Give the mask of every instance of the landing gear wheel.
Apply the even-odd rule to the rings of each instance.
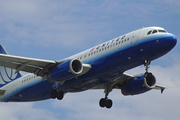
[[[50,94],[50,96],[53,100],[54,99],[58,96],[58,94],[57,90],[53,89]]]
[[[64,96],[64,92],[63,91],[59,91],[57,97],[58,100],[62,100]]]
[[[106,100],[107,99],[104,98],[100,99],[99,103],[100,107],[105,107],[106,105]]]
[[[99,103],[100,107],[105,107],[109,109],[110,108],[111,108],[113,103],[111,99],[107,99],[103,98],[101,99],[100,99]]]
[[[111,99],[107,99],[109,100],[106,100],[106,108],[109,108],[107,109],[111,108],[113,103]]]

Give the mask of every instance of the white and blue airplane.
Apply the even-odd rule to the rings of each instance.
[[[162,93],[165,88],[164,86],[157,85],[155,76],[152,73],[148,72],[149,65],[151,61],[156,59],[164,55],[170,51],[176,44],[177,40],[176,36],[168,32],[164,29],[160,27],[146,27],[131,32],[96,46],[82,52],[69,57],[59,61],[38,59],[23,57],[9,55],[2,45],[0,45],[0,100],[3,102],[16,102],[37,101],[44,100],[52,98],[62,100],[65,94],[71,92],[79,92],[91,89],[104,89],[105,97],[99,100],[99,105],[102,107],[111,108],[113,103],[111,99],[108,99],[108,94],[114,89],[121,89],[122,95],[134,95],[143,93],[148,91],[152,89],[159,89]],[[141,65],[145,65],[145,73],[133,76],[125,73],[125,71]],[[29,72],[30,74],[22,75],[21,71]]]

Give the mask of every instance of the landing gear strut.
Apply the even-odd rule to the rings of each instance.
[[[106,85],[105,83],[105,88],[104,92],[105,94],[105,98],[101,98],[99,102],[100,107],[102,107],[111,108],[113,104],[113,103],[111,99],[107,99],[109,98],[107,97],[110,91],[111,92],[112,91],[112,87],[111,83],[107,83]]]
[[[58,91],[54,89],[53,89],[50,94],[50,97],[53,99],[57,98],[58,100],[62,100],[64,96],[64,92],[62,91]]]
[[[144,73],[144,77],[147,78],[150,74],[148,72],[149,67],[150,69],[149,64],[150,66],[150,61],[149,60],[145,60],[144,63],[145,71],[147,72]]]

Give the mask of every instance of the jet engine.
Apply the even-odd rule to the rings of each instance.
[[[50,82],[60,82],[68,80],[84,74],[88,72],[91,67],[91,65],[87,64],[82,64],[81,61],[80,61],[77,59],[72,59],[74,60],[69,60],[60,64],[53,69],[50,73],[47,78]]]
[[[146,76],[146,78],[144,75],[137,77],[133,79],[127,83],[122,87],[121,91],[123,95],[135,95],[143,93],[148,91],[155,87],[156,82],[156,78],[155,77],[152,73],[148,73]]]

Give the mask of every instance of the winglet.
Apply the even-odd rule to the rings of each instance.
[[[161,88],[161,95],[165,89],[166,88]]]

